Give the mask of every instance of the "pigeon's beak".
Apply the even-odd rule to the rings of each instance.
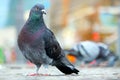
[[[43,14],[46,14],[46,12],[43,8],[43,10],[41,10]]]

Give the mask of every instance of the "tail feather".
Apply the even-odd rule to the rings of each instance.
[[[78,74],[79,71],[64,57],[59,58],[61,59],[55,60],[53,61],[52,65],[57,67],[59,70],[65,74],[72,74],[73,73]]]
[[[65,74],[72,74],[73,73],[78,74],[79,71],[77,69],[73,68],[73,69],[65,65],[61,66],[56,66],[59,70]]]

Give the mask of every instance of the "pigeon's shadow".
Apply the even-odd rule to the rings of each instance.
[[[63,74],[57,75],[58,74],[54,75],[56,74],[52,75],[47,75],[50,76],[80,76],[79,74],[75,74],[67,75]]]

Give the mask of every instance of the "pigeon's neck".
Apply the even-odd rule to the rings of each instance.
[[[45,28],[45,24],[43,18],[39,18],[41,19],[28,19],[28,25],[29,25],[27,29],[32,32],[34,32],[38,30],[43,28],[44,26]]]
[[[28,21],[36,24],[37,23],[43,25],[41,24],[46,25],[44,23],[43,16],[39,17],[40,18],[36,17],[32,16],[33,17],[29,17]]]

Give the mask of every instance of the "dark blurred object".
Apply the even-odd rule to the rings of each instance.
[[[65,54],[66,52],[68,57],[69,55],[72,56],[76,57],[76,58],[80,63],[81,61],[81,64],[82,66],[86,64],[90,67],[93,66],[99,66],[106,67],[110,67],[114,66],[116,60],[117,62],[118,58],[115,54],[115,53],[110,50],[106,44],[102,43],[97,43],[90,41],[83,41],[83,42],[76,44],[73,48],[69,50],[65,50]]]

